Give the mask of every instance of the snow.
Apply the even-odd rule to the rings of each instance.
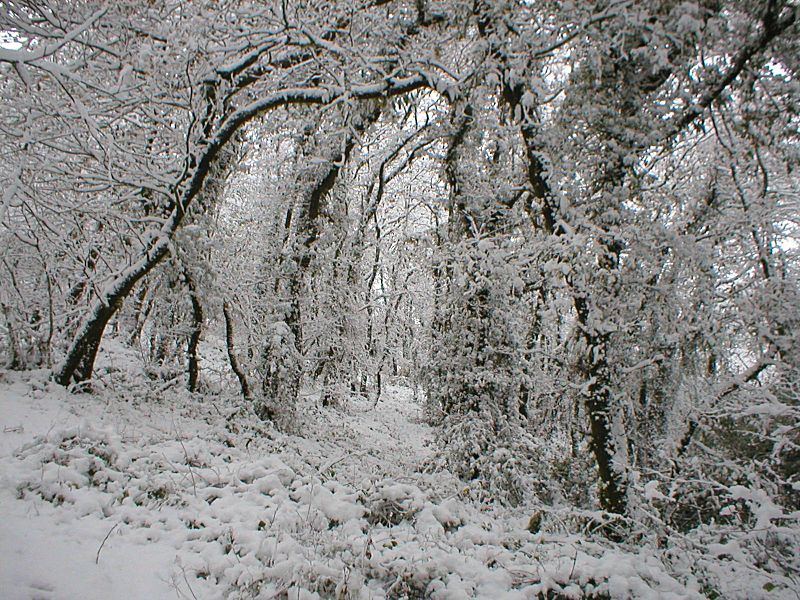
[[[176,598],[176,587],[186,587],[182,582],[172,582],[170,568],[175,559],[175,549],[166,544],[154,543],[137,545],[128,531],[116,528],[103,546],[99,561],[95,563],[97,551],[109,530],[108,523],[94,515],[76,519],[65,515],[55,507],[39,506],[34,510],[17,501],[4,489],[0,501],[3,506],[3,518],[0,522],[0,585],[7,600],[38,598],[70,600],[76,598],[104,600],[108,598]]]
[[[532,598],[552,592],[574,599],[594,592],[616,598],[701,598],[700,585],[684,564],[674,570],[664,551],[619,546],[549,526],[531,534],[525,527],[535,507],[503,508],[471,500],[464,482],[434,467],[433,434],[407,388],[391,385],[378,404],[356,396],[338,409],[320,407],[310,393],[298,411],[297,433],[289,435],[241,416],[234,391],[214,397],[189,394],[172,387],[157,394],[135,385],[134,357],[120,347],[106,346],[103,357],[105,367],[94,395],[73,395],[46,381],[46,373],[0,374],[0,499],[4,517],[0,522],[0,591],[8,599],[135,598]],[[721,561],[733,551],[708,545],[707,559]],[[734,597],[756,597],[751,585]]]
[[[78,433],[86,424],[86,418],[67,395],[42,383],[42,379],[34,379],[27,383],[4,384],[0,396],[0,420],[3,424],[0,439],[0,506],[4,507],[0,525],[0,587],[3,597],[9,600],[37,598],[47,599],[166,598],[175,596],[176,585],[170,581],[169,565],[174,561],[174,547],[156,544],[131,548],[129,532],[110,523],[104,518],[101,506],[92,497],[83,497],[74,503],[74,511],[65,511],[47,502],[28,503],[20,500],[16,494],[13,451],[19,447],[30,447],[31,438],[38,435],[42,439],[54,439],[56,431]],[[42,465],[40,482],[60,481],[80,487],[86,480],[77,470],[66,468],[54,469],[54,463]],[[116,529],[103,546],[101,557],[97,559],[97,550],[112,527]],[[96,408],[102,414],[103,406],[98,404]]]

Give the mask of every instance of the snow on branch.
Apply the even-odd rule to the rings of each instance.
[[[760,35],[754,40],[744,46],[734,58],[730,67],[719,79],[710,83],[705,93],[663,132],[660,141],[665,142],[675,137],[696,120],[707,110],[739,76],[744,70],[749,62],[760,52],[764,50],[777,38],[795,24],[797,15],[797,7],[788,7],[783,16],[777,15],[768,10],[762,22],[763,29]]]

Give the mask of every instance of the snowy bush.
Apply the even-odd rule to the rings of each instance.
[[[543,470],[540,460],[542,454],[534,439],[518,425],[511,424],[501,418],[495,421],[478,413],[449,417],[443,424],[440,434],[441,456],[444,465],[455,474],[470,485],[477,498],[486,502],[496,502],[515,505],[531,500],[537,492],[545,494],[547,486],[536,475]]]

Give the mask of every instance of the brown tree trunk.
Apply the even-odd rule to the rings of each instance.
[[[2,311],[7,328],[7,350],[8,354],[6,364],[6,368],[13,370],[18,370],[22,368],[22,364],[19,359],[18,348],[18,344],[13,324],[10,316],[10,312],[5,304],[0,303],[0,308]]]

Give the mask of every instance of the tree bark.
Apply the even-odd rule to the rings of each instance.
[[[232,317],[230,313],[230,306],[228,302],[224,300],[223,305],[223,315],[225,323],[226,338],[226,347],[230,365],[239,382],[242,395],[247,402],[252,401],[252,396],[246,375],[239,364],[234,345],[234,335]]]
[[[54,378],[60,385],[67,386],[73,383],[87,382],[91,377],[97,352],[106,326],[119,309],[127,296],[136,284],[166,256],[168,249],[166,241],[154,243],[152,252],[144,254],[135,265],[123,271],[106,290],[101,299],[96,301],[89,315],[84,321],[67,353],[66,357],[56,372]]]
[[[202,306],[200,302],[197,287],[189,271],[185,267],[184,272],[184,276],[189,292],[189,297],[192,309],[192,329],[187,346],[187,369],[188,373],[187,384],[187,389],[191,392],[196,392],[199,372],[198,348],[202,330],[202,326],[204,318]],[[227,332],[227,319],[226,321],[226,334]]]
[[[615,455],[619,449],[612,433],[612,416],[614,409],[613,381],[607,357],[609,334],[600,334],[589,327],[589,309],[587,299],[575,296],[574,302],[580,328],[580,334],[585,344],[585,354],[580,364],[586,382],[584,390],[585,401],[590,427],[590,446],[596,461],[599,478],[599,502],[604,511],[623,515],[626,511],[626,498],[627,486],[624,472],[615,461]]]

